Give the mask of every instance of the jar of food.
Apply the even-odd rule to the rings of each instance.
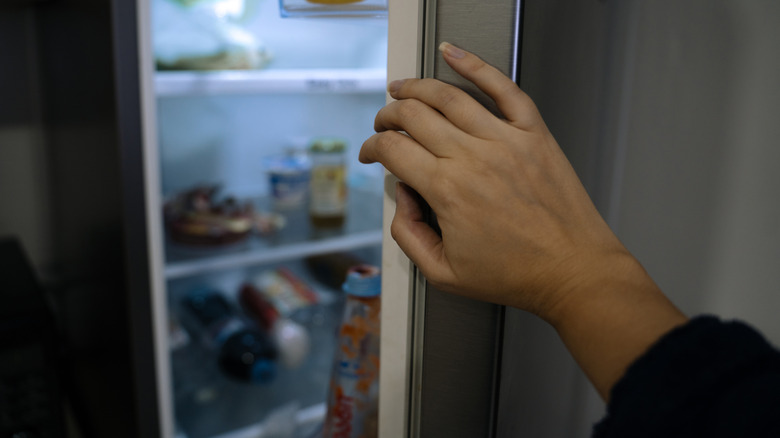
[[[310,196],[309,213],[313,225],[317,227],[338,227],[343,225],[345,221],[347,201],[346,166],[346,141],[339,138],[329,138],[321,137],[313,140],[309,147],[309,152],[311,163]]]

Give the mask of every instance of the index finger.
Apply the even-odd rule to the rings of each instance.
[[[496,102],[498,108],[511,124],[522,129],[531,129],[544,124],[536,106],[530,97],[518,87],[516,83],[496,68],[487,63],[474,54],[446,42],[442,42],[439,47],[445,61],[459,74],[476,85],[481,90]]]

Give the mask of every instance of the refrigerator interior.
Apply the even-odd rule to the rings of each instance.
[[[154,79],[159,197],[162,204],[195,187],[218,186],[214,200],[232,196],[239,204],[250,204],[256,215],[284,219],[281,228],[254,232],[237,242],[207,246],[186,244],[172,240],[162,219],[163,255],[164,297],[170,369],[169,380],[160,384],[169,386],[177,437],[219,437],[310,436],[322,420],[344,294],[330,280],[346,265],[333,257],[324,274],[313,267],[311,256],[337,255],[379,266],[382,236],[382,168],[378,165],[362,165],[356,160],[361,143],[373,133],[373,118],[385,102],[387,42],[386,17],[372,15],[355,17],[282,17],[279,1],[265,0],[203,2],[199,5],[220,4],[229,12],[244,5],[246,14],[238,22],[242,31],[253,38],[252,46],[262,59],[254,68],[197,70],[162,65],[161,59],[171,60],[172,53],[187,53],[189,40],[199,49],[210,44],[199,30],[170,13],[170,7],[182,5],[172,0],[151,0],[151,42],[158,64]],[[290,311],[288,317],[305,330],[310,343],[306,356],[291,365],[276,359],[274,376],[266,383],[247,383],[227,376],[217,364],[217,353],[200,340],[204,335],[182,303],[192,291],[205,288],[218,291],[245,318],[246,312],[238,302],[240,286],[282,271],[291,274],[315,292],[316,301]],[[325,228],[311,224],[306,202],[282,208],[272,200],[266,159],[294,149],[303,150],[316,137],[337,137],[346,141],[347,206],[344,226]],[[205,16],[192,14],[196,22]]]

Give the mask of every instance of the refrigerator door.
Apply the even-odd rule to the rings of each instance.
[[[382,436],[442,436],[455,437],[494,436],[504,309],[498,306],[446,294],[427,284],[424,277],[407,261],[389,237],[389,227],[394,209],[392,184],[387,184],[385,199],[385,240],[383,248],[383,288],[382,367],[380,399],[380,432]],[[517,74],[522,5],[519,0],[497,0],[475,6],[473,2],[465,0],[442,2],[420,0],[391,2],[389,14],[389,80],[411,77],[432,77],[461,87],[495,113],[493,102],[451,70],[438,54],[437,47],[444,40],[471,51],[516,80]]]

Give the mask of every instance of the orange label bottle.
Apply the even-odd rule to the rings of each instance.
[[[375,438],[378,434],[378,402],[379,346],[381,299],[380,295],[381,281],[379,269],[373,266],[361,265],[350,269],[343,288],[347,296],[335,354],[327,403],[327,409],[322,438]]]

